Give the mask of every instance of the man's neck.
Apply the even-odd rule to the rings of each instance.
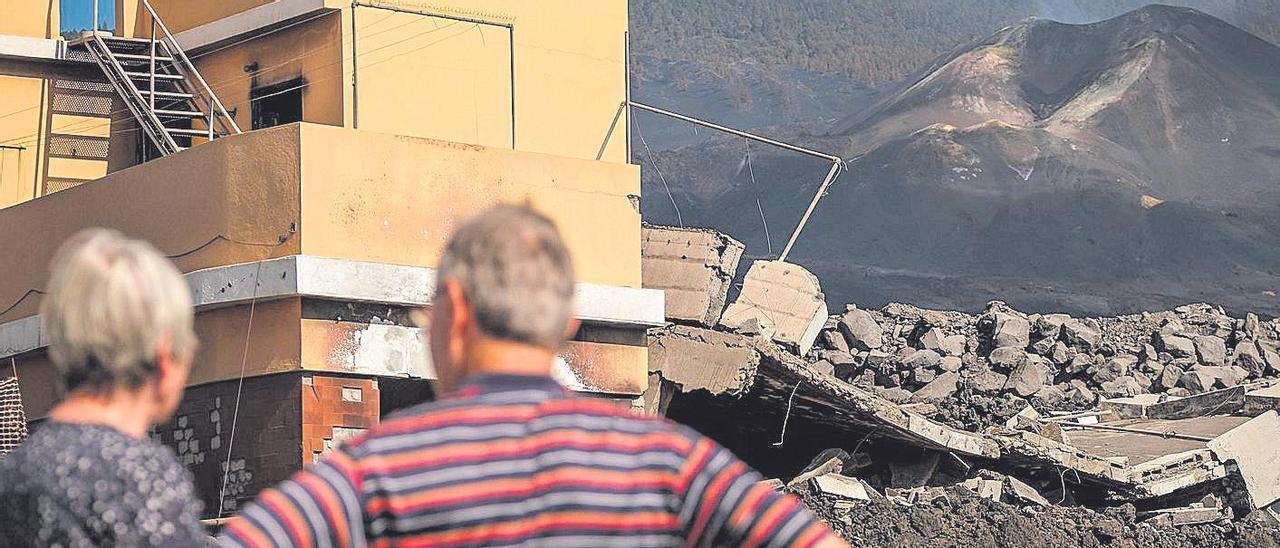
[[[150,406],[139,391],[130,391],[122,389],[116,389],[106,392],[95,392],[77,391],[73,392],[50,412],[50,418],[58,422],[109,426],[129,436],[141,439],[145,437],[150,425]]]
[[[467,367],[468,376],[477,376],[493,374],[500,374],[530,376],[549,376],[556,356],[555,352],[526,344],[489,339],[483,339],[475,343],[470,355]]]

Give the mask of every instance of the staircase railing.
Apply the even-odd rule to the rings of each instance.
[[[190,82],[192,78],[199,84],[199,88],[195,90],[197,95],[203,98],[209,106],[209,116],[208,125],[211,135],[216,124],[220,122],[225,133],[234,134],[243,133],[238,125],[201,75],[152,6],[148,0],[140,0],[141,5],[145,7],[152,23],[151,38],[154,44],[156,38],[154,31],[156,27],[160,28],[163,37],[161,41],[165,44],[171,55],[175,60],[174,66],[184,77],[185,81]],[[154,46],[152,51],[152,65],[154,68]]]
[[[148,70],[148,97],[144,99],[140,89],[116,58],[109,46],[100,34],[99,0],[91,0],[93,21],[91,39],[97,50],[94,57],[106,72],[127,106],[162,154],[169,154],[182,150],[169,129],[164,125],[156,111],[157,44],[163,44],[171,67],[181,77],[179,86],[192,96],[192,102],[207,127],[207,139],[212,140],[220,135],[241,134],[241,129],[197,69],[148,0],[139,0],[149,17],[150,27]]]
[[[109,47],[101,37],[97,28],[97,17],[95,12],[95,23],[91,38],[96,47],[96,51],[91,51],[94,59],[102,68],[132,114],[157,147],[164,154],[176,153],[180,149],[173,137],[164,129],[164,125],[152,109],[144,108],[145,104],[138,104],[143,100],[137,87],[129,77],[125,70],[111,53]]]

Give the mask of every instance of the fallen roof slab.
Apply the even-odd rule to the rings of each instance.
[[[743,413],[744,428],[763,429],[745,414],[758,411],[798,418],[832,429],[832,440],[870,435],[899,441],[918,448],[995,461],[1015,469],[1060,471],[1075,482],[1101,487],[1119,496],[1131,498],[1155,498],[1224,477],[1227,470],[1202,443],[1169,448],[1174,454],[1131,459],[1127,456],[1099,454],[1029,432],[1007,431],[981,434],[959,430],[910,411],[812,367],[804,360],[768,340],[686,326],[670,326],[650,332],[651,370],[670,380],[684,379],[685,393],[694,388],[708,389],[714,399],[732,406],[729,411]],[[1244,419],[1216,417],[1223,432]],[[705,416],[723,420],[722,414],[709,413]]]

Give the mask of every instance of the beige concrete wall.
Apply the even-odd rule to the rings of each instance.
[[[363,8],[357,10],[357,55],[353,64],[358,82],[356,96],[360,110],[355,126],[364,130],[428,137],[487,146],[511,148],[513,124],[511,114],[510,33],[505,29],[428,17]]]
[[[242,12],[257,7],[269,4],[276,0],[150,0],[151,5],[171,32],[176,33]],[[149,20],[144,9],[138,9],[138,0],[117,0],[117,12],[126,18],[125,14],[133,14],[135,18],[135,28],[140,30],[149,28]]]
[[[41,79],[0,75],[0,113],[0,149],[0,208],[31,199],[40,188],[42,158],[45,142],[41,137],[47,134],[46,118],[48,103],[46,81]]]
[[[224,139],[178,154],[112,173],[103,179],[0,210],[0,254],[17,267],[0,278],[0,303],[14,303],[25,291],[44,288],[47,263],[62,240],[85,226],[107,226],[150,241],[163,252],[178,255],[174,261],[185,271],[298,253],[415,266],[434,266],[447,235],[460,219],[498,201],[530,202],[558,222],[577,261],[579,281],[640,288],[640,219],[629,197],[640,192],[637,167],[365,132],[314,124],[294,124]],[[0,323],[34,314],[37,299],[28,299],[0,317]],[[292,223],[300,232],[281,245],[273,245]]]
[[[305,254],[417,266],[434,266],[450,231],[464,217],[497,202],[528,202],[546,213],[558,224],[575,259],[579,281],[640,288],[640,217],[628,196],[639,194],[639,174],[637,166],[591,161],[315,125],[300,125],[302,145],[302,249]]]
[[[59,0],[0,0],[0,35],[13,35],[36,38],[55,38],[59,36],[60,19],[59,14]],[[62,0],[66,1],[89,1],[87,0]]]
[[[30,289],[43,289],[47,276],[47,266],[61,241],[83,227],[94,226],[113,227],[131,236],[147,239],[164,253],[178,255],[174,262],[184,271],[300,253],[300,243],[296,236],[277,246],[279,236],[300,219],[298,126],[287,126],[218,141],[187,153],[168,157],[113,173],[96,181],[0,210],[0,253],[12,267],[0,279],[0,303],[13,303]],[[28,298],[0,317],[2,323],[34,314],[39,299]]]
[[[573,0],[547,0],[536,2],[513,2],[498,0],[466,0],[434,1],[407,0],[393,2],[398,7],[512,25],[515,39],[515,147],[520,150],[625,163],[626,119],[619,119],[616,127],[609,131],[625,95],[624,34],[627,28],[627,2],[623,0],[584,2]],[[358,122],[361,129],[509,148],[511,59],[506,29],[427,16],[394,13],[374,8],[357,8],[355,35]],[[352,36],[348,33],[344,50],[350,58]]]

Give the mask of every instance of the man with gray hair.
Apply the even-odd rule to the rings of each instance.
[[[169,449],[151,441],[146,434],[150,426],[168,419],[181,400],[196,344],[189,289],[172,264],[148,244],[105,229],[87,229],[70,238],[54,257],[51,277],[40,308],[43,334],[49,341],[48,355],[58,371],[65,397],[50,413],[45,422],[0,465],[0,546],[190,546],[204,543],[207,535],[199,521],[201,505],[194,492],[189,474]]]
[[[761,478],[725,449],[693,431],[658,418],[641,417],[613,402],[577,396],[555,383],[550,376],[558,352],[577,326],[573,311],[574,276],[570,256],[551,220],[527,208],[499,205],[457,228],[441,259],[429,319],[430,350],[444,397],[392,417],[276,488],[263,492],[255,503],[228,524],[221,542],[227,546],[504,545],[609,546],[844,546],[843,542],[791,497],[760,483]]]

